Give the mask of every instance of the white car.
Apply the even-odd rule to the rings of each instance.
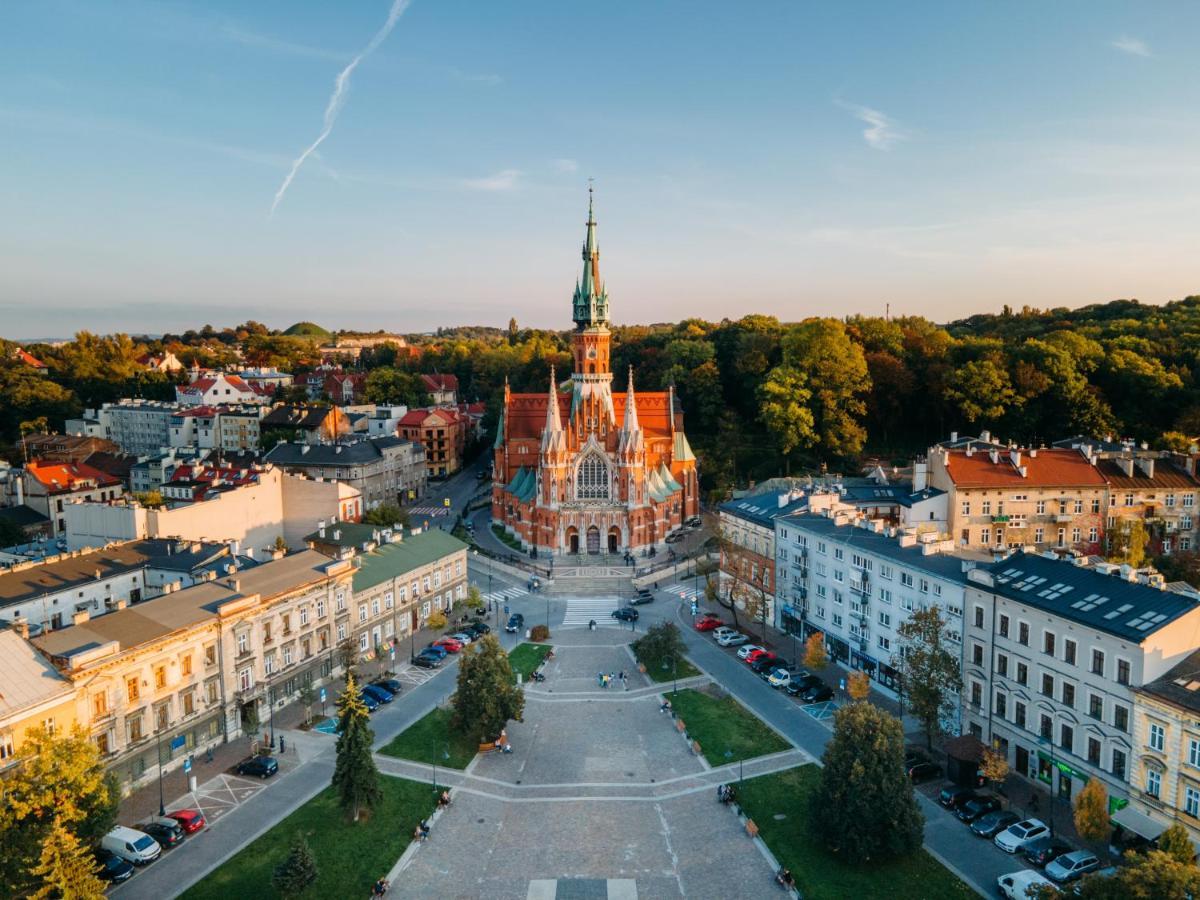
[[[464,645],[473,643],[476,638],[473,635],[463,632],[452,634],[451,637],[457,640]]]
[[[723,625],[711,631],[711,636],[714,640],[718,640],[724,636],[737,633],[736,630],[728,626]]]
[[[128,827],[117,825],[101,839],[101,847],[135,865],[145,865],[158,858],[161,852],[161,845],[146,833]]]
[[[1036,870],[1026,869],[1005,875],[997,879],[997,883],[1001,896],[1013,900],[1025,900],[1031,887],[1048,887],[1057,892],[1056,887]]]
[[[745,644],[738,650],[737,655],[739,659],[745,660],[753,653],[757,651],[765,651],[767,648],[754,644]]]
[[[729,647],[741,645],[746,643],[748,639],[745,635],[738,632],[732,632],[717,639],[717,643],[723,647]]]
[[[1027,844],[1036,839],[1051,834],[1047,825],[1038,819],[1027,819],[1013,825],[998,834],[994,840],[996,846],[1008,853],[1012,854],[1024,848]]]
[[[1050,862],[1045,869],[1045,874],[1055,882],[1063,883],[1075,880],[1087,873],[1097,870],[1100,866],[1098,858],[1091,852],[1084,850],[1078,850],[1063,855]]]

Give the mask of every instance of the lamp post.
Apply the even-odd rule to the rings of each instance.
[[[161,728],[156,729],[156,746],[158,758],[158,766],[160,801],[159,816],[165,816],[165,804],[163,784],[163,763],[161,751]]]
[[[274,751],[276,744],[275,740],[274,721],[274,690],[273,685],[268,685],[267,692],[269,707],[270,748]]]
[[[670,669],[671,667],[673,678],[673,696],[677,695],[677,657],[673,654]],[[666,660],[663,660],[662,664],[662,668],[665,672],[668,668]]]
[[[1054,833],[1054,802],[1055,798],[1054,783],[1055,780],[1054,775],[1056,768],[1053,739],[1052,734],[1049,738],[1043,737],[1039,737],[1039,743],[1045,743],[1049,748],[1050,764],[1049,821],[1049,828],[1052,836]]]

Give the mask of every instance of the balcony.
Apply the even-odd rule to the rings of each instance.
[[[870,588],[868,582],[864,580],[860,582],[850,581],[849,586],[850,591],[861,596],[868,597],[870,596]]]
[[[1006,515],[992,515],[991,518],[991,522],[995,524],[1007,524],[1010,520],[1010,516]]]
[[[1061,513],[1061,512],[1053,516],[1054,521],[1057,523],[1070,523],[1073,519],[1073,515],[1066,513]]]

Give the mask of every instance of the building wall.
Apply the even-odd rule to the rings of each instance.
[[[28,708],[20,710],[0,719],[0,773],[15,763],[15,756],[20,753],[28,731],[37,727],[51,728],[55,734],[67,734],[77,722],[76,710],[77,706],[73,690],[66,690],[64,693]]]
[[[1186,828],[1193,842],[1200,844],[1200,721],[1196,713],[1148,694],[1137,692],[1135,696],[1134,717],[1134,745],[1136,749],[1131,780],[1130,799],[1135,808],[1154,819],[1170,824],[1178,824]],[[1161,747],[1151,743],[1150,727],[1153,723],[1161,729]]]
[[[92,618],[116,610],[118,601],[136,602],[161,593],[159,589],[146,589],[144,567],[47,594],[39,598],[4,606],[0,613],[0,619],[10,622],[22,617],[32,626],[54,629],[70,626],[75,612],[86,611]]]

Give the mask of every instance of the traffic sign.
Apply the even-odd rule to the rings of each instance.
[[[192,762],[190,758],[184,760],[183,766],[183,770],[185,774],[190,774],[192,767]]]
[[[451,506],[451,502],[450,498],[446,497],[448,498],[444,498],[444,506],[448,508],[449,507]]]
[[[319,697],[321,703],[324,704],[327,697],[326,688],[322,687],[320,690]]]
[[[394,661],[396,655],[394,646],[389,649],[389,654],[390,660]]]
[[[510,606],[506,603],[504,606],[504,612],[505,614],[509,614],[510,610]]]

